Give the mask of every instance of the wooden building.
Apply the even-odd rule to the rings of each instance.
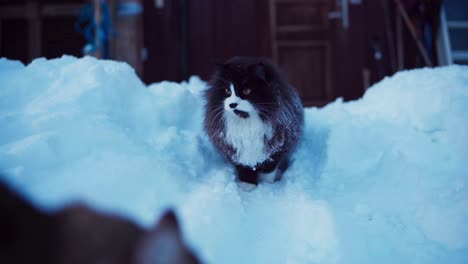
[[[129,62],[146,83],[164,80],[182,81],[192,75],[197,75],[206,80],[212,72],[214,63],[224,61],[233,56],[262,56],[271,58],[284,70],[290,80],[298,89],[305,104],[321,106],[339,97],[349,100],[360,97],[368,86],[399,69],[425,66],[410,32],[399,12],[394,0],[66,0],[0,0],[0,56],[20,60],[26,63],[37,57],[55,58],[65,54],[81,57],[87,40],[76,30],[78,13],[88,4],[105,3],[110,10],[112,29],[108,34],[110,38],[108,58]],[[430,60],[436,64],[435,54],[430,53]]]

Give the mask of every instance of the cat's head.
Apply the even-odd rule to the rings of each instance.
[[[207,92],[208,107],[214,110],[224,110],[224,114],[233,116],[244,119],[252,117],[252,115],[257,115],[262,118],[266,118],[273,113],[278,103],[279,91],[275,88],[274,79],[277,75],[275,68],[268,60],[261,58],[257,58],[235,57],[225,63],[217,65],[215,72],[210,83],[210,87]]]

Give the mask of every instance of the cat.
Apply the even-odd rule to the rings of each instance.
[[[70,264],[94,263],[119,264],[194,264],[201,263],[183,241],[182,235],[174,212],[170,211],[166,212],[157,224],[148,231],[128,220],[118,216],[99,212],[80,204],[72,205],[55,212],[42,212],[2,182],[0,184],[0,263],[18,264],[23,263]]]
[[[239,183],[243,183],[246,188],[253,189],[261,180],[274,181],[280,180],[284,171],[288,168],[291,156],[302,136],[304,124],[304,111],[298,93],[276,66],[266,58],[244,57],[235,57],[222,64],[217,64],[215,71],[204,94],[205,102],[205,111],[204,128],[210,140],[224,156],[229,161],[235,166]]]

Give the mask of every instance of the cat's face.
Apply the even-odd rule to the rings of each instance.
[[[238,118],[245,119],[249,118],[255,115],[266,118],[272,111],[277,101],[277,95],[269,83],[268,74],[268,70],[262,62],[254,63],[247,63],[241,60],[235,60],[224,64],[217,66],[217,70],[210,89],[208,97],[209,103],[214,104],[213,108],[222,108],[226,115]]]
[[[224,99],[224,110],[228,112],[236,115],[241,118],[249,118],[251,114],[255,112],[256,110],[252,102],[250,102],[248,97],[252,92],[251,88],[245,87],[242,89],[236,89],[233,83],[229,82],[229,88],[225,88],[225,92],[228,97]]]

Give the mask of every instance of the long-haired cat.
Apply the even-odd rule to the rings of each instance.
[[[304,123],[304,116],[303,107],[297,92],[288,82],[279,69],[268,60],[263,58],[234,57],[225,63],[218,65],[205,93],[206,104],[204,127],[211,141],[229,161],[235,165],[238,178],[241,182],[252,184],[249,189],[258,184],[259,179],[274,180],[279,180],[283,172],[288,166],[290,157],[302,135]]]

